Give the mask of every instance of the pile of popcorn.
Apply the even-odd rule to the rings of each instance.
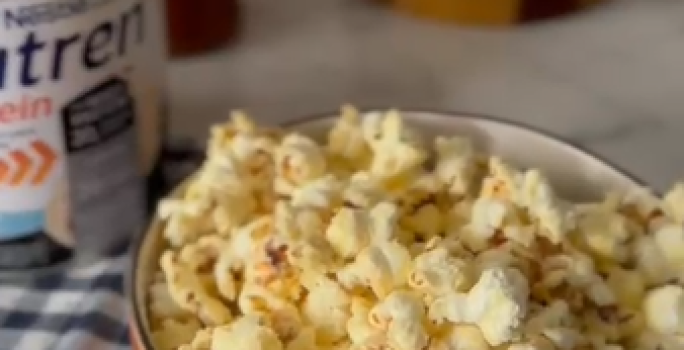
[[[394,111],[361,115],[354,109],[345,106],[323,143],[295,132],[262,128],[241,113],[234,113],[230,122],[213,127],[206,160],[181,197],[162,200],[158,213],[165,226],[163,233],[168,245],[160,260],[160,270],[149,290],[149,316],[157,350],[467,350],[684,349],[684,185],[678,185],[661,200],[641,188],[626,194],[610,193],[597,202],[577,203],[560,198],[540,171],[517,169],[497,157],[479,153],[467,138],[452,136],[424,140]]]

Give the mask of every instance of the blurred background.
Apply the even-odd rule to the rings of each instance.
[[[574,140],[630,170],[660,189],[684,174],[684,152],[680,152],[684,127],[684,1],[676,0],[293,0],[282,1],[266,0],[168,0],[174,57],[170,73],[171,133],[176,138],[202,140],[209,125],[223,119],[232,108],[246,109],[258,120],[272,123],[336,109],[343,103],[365,106],[440,109],[483,113],[531,124]]]

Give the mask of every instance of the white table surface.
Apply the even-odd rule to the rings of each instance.
[[[350,102],[359,106],[420,107],[485,113],[528,123],[568,137],[605,156],[661,189],[684,175],[684,0],[618,0],[581,14],[518,29],[482,29],[464,28],[415,20],[363,4],[361,0],[246,0],[246,30],[240,43],[226,50],[203,57],[174,62],[171,69],[172,135],[203,138],[209,125],[224,118],[230,109],[244,108],[260,121],[276,122],[338,108],[340,104]]]

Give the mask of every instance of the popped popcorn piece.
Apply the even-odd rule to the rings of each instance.
[[[364,248],[370,244],[371,225],[368,216],[363,211],[346,208],[341,208],[334,216],[326,232],[326,237],[337,254],[344,258],[353,258]]]
[[[646,283],[644,278],[638,271],[622,269],[623,268],[615,267],[609,271],[608,277],[606,282],[616,297],[619,304],[634,308],[639,308],[646,292]]]
[[[502,159],[496,156],[491,156],[488,161],[489,176],[485,177],[482,187],[480,196],[482,197],[498,199],[508,201],[518,202],[525,206],[529,205],[526,200],[521,194],[521,189],[523,174],[504,162]]]
[[[189,312],[180,307],[173,299],[170,293],[168,284],[165,282],[156,282],[151,285],[149,289],[150,309],[153,316],[162,319],[172,319],[183,318],[190,313]]]
[[[597,257],[614,261],[625,261],[629,256],[629,248],[627,244],[632,237],[627,219],[619,213],[611,212],[607,212],[603,208],[583,213],[578,220],[578,228],[582,233],[579,239],[585,244],[589,251],[597,256]]]
[[[384,330],[388,339],[400,349],[422,349],[428,345],[429,341],[429,336],[424,324],[425,312],[422,300],[416,295],[410,292],[404,291],[394,291],[372,309],[369,314],[369,320],[372,325],[381,330]]]
[[[380,241],[373,244],[361,251],[353,263],[338,271],[337,278],[344,287],[348,289],[353,289],[357,286],[365,286],[370,287],[374,294],[379,298],[386,296],[395,288],[399,287],[405,283],[410,266],[411,257],[407,249],[396,241]]]
[[[573,350],[580,346],[584,342],[584,338],[578,330],[571,328],[567,327],[563,327],[553,328],[547,327],[549,328],[544,329],[542,333],[545,338],[553,345],[552,348],[562,350]]]
[[[413,266],[408,276],[408,285],[417,290],[436,297],[453,292],[460,292],[465,291],[472,286],[472,281],[471,272],[465,261],[450,256],[449,251],[443,247],[438,247],[417,256],[414,260]]]
[[[460,137],[452,137],[448,138],[442,137],[437,137],[434,143],[434,147],[437,154],[437,163],[435,168],[435,172],[441,181],[448,184],[448,192],[453,195],[464,195],[471,191],[476,169],[475,164],[475,152],[471,141]]]
[[[315,329],[318,339],[325,343],[333,343],[345,337],[346,333],[347,323],[351,316],[348,310],[351,303],[351,298],[341,287],[338,283],[323,276],[317,275],[308,277],[306,283],[308,294],[302,305],[302,314]]]
[[[524,275],[514,268],[493,268],[484,271],[478,281],[468,293],[468,318],[474,321],[481,330],[488,343],[493,346],[497,346],[513,340],[520,335],[523,320],[526,316],[529,291],[527,281]]]
[[[311,181],[295,189],[291,193],[292,197],[291,201],[293,206],[297,208],[312,208],[325,210],[335,206],[341,201],[341,190],[340,185],[334,175],[326,175]]]
[[[437,298],[429,305],[428,318],[433,324],[440,325],[448,321],[452,323],[468,323],[477,321],[469,314],[468,303],[468,294],[464,293],[450,293]]]
[[[239,318],[229,325],[215,328],[211,345],[211,350],[249,349],[260,350],[283,350],[284,346],[276,334],[269,328],[262,324],[258,317],[248,315]]]
[[[383,201],[377,204],[370,210],[371,224],[372,228],[371,235],[371,240],[376,241],[388,241],[395,238],[396,227],[398,223],[399,212],[397,206],[392,203]]]
[[[261,286],[252,284],[248,284],[243,287],[241,292],[237,301],[237,305],[242,315],[251,315],[258,316],[262,322],[268,323],[271,329],[278,335],[280,339],[291,339],[298,333],[301,328],[303,323],[297,306],[285,297],[277,294]]]
[[[658,246],[653,236],[644,236],[636,239],[634,246],[634,253],[636,260],[638,269],[645,279],[648,285],[657,285],[669,281],[674,275],[674,271],[671,271],[671,267],[668,263],[662,251]]]
[[[425,153],[417,144],[417,138],[410,129],[405,128],[401,119],[397,112],[390,111],[379,121],[372,119],[372,116],[367,116],[364,120],[364,133],[370,146],[373,151],[373,156],[370,168],[370,174],[384,178],[389,178],[403,175],[414,170],[423,163],[426,157]]]
[[[170,294],[176,304],[188,311],[196,315],[204,322],[208,324],[217,325],[223,324],[231,320],[232,316],[230,310],[217,298],[211,295],[202,283],[198,276],[187,266],[180,262],[178,258],[173,252],[167,251],[162,255],[160,264],[163,271],[168,282]]]
[[[629,190],[625,193],[622,194],[622,198],[620,198],[619,209],[627,214],[636,218],[641,223],[646,223],[655,213],[659,211],[662,206],[657,198],[650,189],[642,187],[637,187]]]
[[[356,296],[352,297],[350,308],[351,316],[347,322],[346,329],[352,344],[358,345],[362,345],[373,339],[381,336],[382,330],[375,328],[373,324],[370,321],[369,315],[374,304],[374,302],[366,298]]]
[[[402,223],[410,230],[425,239],[437,236],[443,232],[445,227],[445,216],[439,208],[434,204],[428,204],[422,205],[415,210],[414,213],[403,217]]]
[[[684,333],[684,288],[677,285],[666,285],[649,291],[644,299],[643,310],[648,327],[655,332],[666,335],[680,334]]]
[[[206,201],[188,202],[182,200],[172,199],[167,199],[160,202],[158,212],[158,216],[161,220],[165,220],[165,228],[163,233],[169,244],[175,247],[179,247],[194,241],[204,234],[211,232],[211,220],[207,217],[203,217],[201,213],[207,211],[211,207]]]
[[[363,136],[361,129],[361,125],[358,111],[354,107],[348,106],[342,107],[341,115],[328,134],[328,139],[327,148],[331,154],[337,155],[342,157],[346,160],[361,168],[366,166],[370,161],[370,149]]]
[[[473,203],[472,212],[472,219],[470,227],[474,236],[466,239],[476,241],[470,244],[474,247],[486,245],[487,240],[493,237],[497,231],[503,224],[506,216],[509,210],[507,203],[497,199],[480,197]]]
[[[541,230],[539,234],[547,239],[554,244],[558,244],[562,242],[568,232],[576,226],[575,212],[563,201],[556,196],[548,180],[537,170],[528,170],[524,175],[520,192],[520,200],[525,206],[534,216]]]
[[[315,330],[310,327],[306,327],[301,329],[294,339],[289,342],[285,348],[285,350],[319,350],[320,347],[317,345],[316,334]]]
[[[684,348],[684,337],[680,336],[671,336],[659,334],[651,331],[644,331],[633,341],[627,349],[650,350],[676,350]]]
[[[653,236],[656,244],[662,253],[664,259],[667,263],[672,271],[681,271],[684,267],[684,230],[681,224],[664,224],[653,232]]]
[[[382,183],[369,174],[368,172],[360,171],[351,175],[348,181],[347,186],[343,191],[343,198],[346,205],[357,208],[370,208],[382,200],[386,196],[382,189]]]
[[[485,339],[480,330],[475,326],[464,324],[455,324],[449,328],[445,335],[439,336],[433,339],[428,349],[429,350],[488,350],[492,349]]]
[[[552,341],[547,338],[543,336],[535,336],[529,340],[525,342],[517,343],[512,344],[507,347],[507,350],[556,350],[556,348]]]
[[[211,345],[213,334],[213,328],[204,328],[206,329],[201,329],[196,332],[190,344],[185,344],[177,348],[177,350],[211,350]]]
[[[269,218],[261,218],[251,222],[235,231],[227,249],[224,250],[219,257],[221,264],[230,266],[235,269],[241,269],[261,250],[273,233],[273,221]]]
[[[665,195],[662,206],[664,211],[673,219],[679,224],[684,224],[684,182],[681,182],[674,185],[672,189]]]
[[[525,328],[526,332],[531,333],[539,333],[547,329],[552,329],[559,328],[571,325],[572,320],[569,306],[565,300],[554,300],[551,304],[536,312],[532,313],[526,323]]]
[[[162,350],[175,350],[179,347],[192,341],[196,334],[200,329],[200,324],[195,320],[190,320],[183,322],[169,318],[163,321],[160,329],[152,332],[152,337],[154,340],[156,347]]]

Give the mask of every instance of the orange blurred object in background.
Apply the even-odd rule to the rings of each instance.
[[[377,2],[384,3],[397,10],[418,17],[444,21],[455,23],[473,25],[504,26],[513,25],[550,18],[584,9],[603,0],[374,0]]]
[[[166,0],[171,56],[176,57],[182,57],[200,54],[221,48],[233,42],[238,37],[240,26],[240,8],[237,0]]]

